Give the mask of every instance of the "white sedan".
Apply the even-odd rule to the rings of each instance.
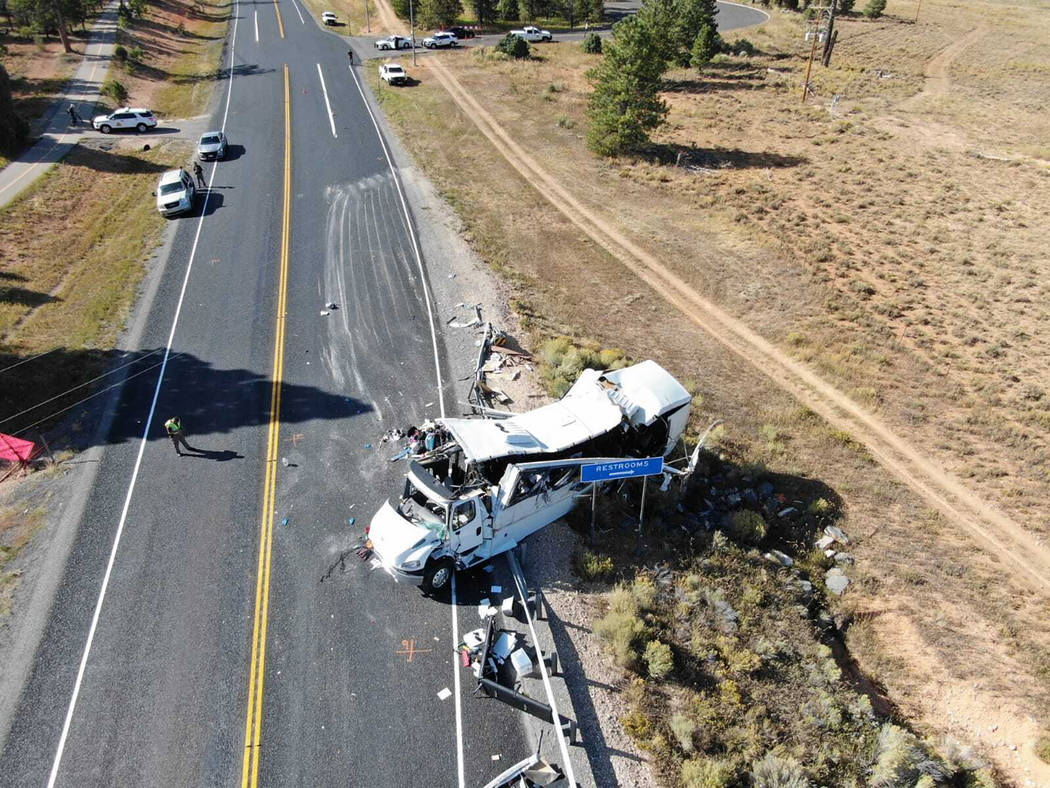
[[[321,19],[324,25],[336,25],[338,20],[336,13],[330,11],[326,11],[321,14]]]

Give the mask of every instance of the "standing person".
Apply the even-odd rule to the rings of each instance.
[[[70,117],[70,123],[75,126],[78,125],[79,117],[75,105],[71,103],[68,107],[67,111]]]
[[[352,66],[354,62],[354,57],[353,50],[351,49],[347,51],[350,66]]]
[[[168,435],[171,439],[176,451],[180,457],[184,454],[180,449],[180,444],[189,452],[196,452],[197,450],[190,446],[187,442],[180,418],[176,416],[169,419],[165,422],[164,426]]]
[[[193,167],[194,173],[198,182],[198,186],[202,188],[206,186],[202,168],[199,163],[195,161]]]

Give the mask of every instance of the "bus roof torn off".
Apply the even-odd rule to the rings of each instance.
[[[442,590],[454,570],[477,566],[519,544],[525,538],[568,513],[585,484],[581,479],[581,466],[599,462],[614,462],[627,458],[663,458],[672,453],[688,422],[692,398],[687,390],[664,369],[651,360],[610,372],[585,369],[567,393],[558,401],[526,413],[514,414],[486,410],[481,417],[436,419],[428,436],[428,449],[410,462],[402,495],[396,504],[388,500],[373,518],[367,530],[371,547],[383,567],[395,578],[421,585],[427,593]],[[682,470],[663,464],[664,476],[684,474]]]

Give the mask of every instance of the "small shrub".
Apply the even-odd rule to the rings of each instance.
[[[924,775],[936,780],[946,776],[948,771],[943,764],[933,758],[915,735],[891,723],[886,723],[879,733],[876,751],[876,762],[873,768],[869,784],[873,788],[895,788],[901,785],[916,785]]]
[[[1037,739],[1035,746],[1035,751],[1038,757],[1046,763],[1050,763],[1050,734],[1044,734]]]
[[[681,781],[684,788],[728,788],[735,783],[735,769],[725,761],[717,759],[692,759],[682,763]]]
[[[864,16],[870,19],[876,19],[882,16],[886,6],[886,0],[869,0],[863,11]]]
[[[177,34],[180,36],[186,36],[186,29],[184,23],[180,21],[176,29]]]
[[[756,544],[762,541],[767,533],[767,526],[761,514],[751,510],[741,510],[733,513],[729,528],[731,535],[738,541],[750,544]]]
[[[754,44],[745,38],[740,38],[731,43],[724,46],[724,51],[730,54],[738,55],[743,54],[748,56],[752,56],[758,51]]]
[[[126,63],[128,59],[128,51],[125,46],[119,44],[114,47],[113,54],[115,59],[122,63]]]
[[[125,86],[120,82],[116,80],[107,80],[100,88],[100,93],[110,98],[119,105],[126,102],[129,94]]]
[[[140,47],[135,47],[129,51],[129,55],[130,59],[136,62],[141,62],[144,58],[144,50]]]
[[[669,645],[663,643],[658,640],[654,640],[649,642],[645,649],[643,657],[647,665],[649,674],[653,679],[662,680],[670,674],[674,667],[673,656]]]
[[[557,121],[557,124],[560,128],[569,129],[575,128],[576,122],[572,119],[565,116],[560,116]]]
[[[770,752],[752,766],[752,777],[754,788],[808,788],[809,782],[799,764],[791,758],[782,758]]]
[[[581,46],[584,52],[588,54],[602,54],[602,40],[598,33],[592,32],[587,34],[582,43]]]
[[[618,586],[609,596],[609,608],[606,614],[595,622],[594,630],[606,643],[615,663],[626,669],[637,671],[639,664],[638,644],[645,632],[645,625],[638,615],[638,603],[630,590],[622,586]]]
[[[683,751],[690,752],[694,749],[693,738],[692,738],[697,726],[695,722],[688,716],[680,713],[675,713],[671,718],[669,722],[669,726],[676,740]]]
[[[839,12],[844,15],[848,15],[852,13],[855,5],[855,0],[839,0]]]
[[[527,59],[530,55],[530,48],[528,43],[524,38],[508,33],[496,46],[497,50],[515,59]]]
[[[644,576],[640,576],[635,579],[632,588],[632,593],[636,601],[639,608],[644,611],[652,610],[655,605],[657,597],[657,590],[655,585],[650,578]]]
[[[634,711],[620,718],[621,724],[627,734],[638,743],[647,742],[651,735],[652,731],[652,726],[648,717],[643,713],[639,711]]]
[[[590,551],[584,551],[579,557],[577,563],[577,571],[581,578],[588,581],[596,581],[607,580],[614,570],[614,565],[611,557],[594,553]]]

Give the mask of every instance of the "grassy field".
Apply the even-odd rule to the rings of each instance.
[[[119,81],[128,89],[129,103],[151,107],[162,118],[186,118],[205,112],[212,95],[212,89],[221,75],[221,56],[232,3],[182,0],[161,0],[149,3],[145,15],[118,30],[117,43],[125,46],[128,51],[141,50],[141,57],[129,59],[127,64],[112,63],[107,78]]]
[[[0,36],[0,43],[7,49],[0,59],[10,78],[13,103],[15,112],[30,124],[30,137],[39,134],[42,129],[42,120],[54,96],[72,75],[80,61],[80,56],[76,51],[83,52],[83,40],[73,39],[74,54],[66,54],[57,40],[25,38],[8,35]],[[0,167],[6,166],[9,160],[0,154]]]
[[[1045,536],[1050,424],[1047,275],[1041,216],[1050,196],[1046,114],[1036,111],[1050,57],[1045,17],[1032,5],[926,3],[914,24],[915,5],[902,3],[883,21],[844,20],[831,69],[814,69],[814,97],[800,104],[805,49],[797,15],[775,13],[770,25],[742,32],[762,53],[752,58],[728,58],[704,71],[669,71],[664,97],[673,108],[650,156],[597,161],[583,147],[588,56],[570,44],[535,48],[535,59],[517,64],[463,51],[441,60],[524,149],[586,206],[598,212],[707,296],[832,382],[1033,532]],[[415,88],[380,91],[385,109],[420,163],[459,212],[479,253],[516,286],[516,306],[537,341],[558,333],[584,336],[638,358],[653,357],[700,385],[703,418],[725,418],[728,450],[739,462],[774,472],[821,479],[844,499],[844,525],[856,540],[855,584],[837,606],[854,620],[846,639],[858,661],[925,732],[950,733],[978,745],[1008,777],[1021,781],[1041,766],[1032,749],[1050,707],[1048,601],[1009,579],[1001,566],[879,469],[849,435],[831,428],[713,343],[554,210],[478,132],[421,64]]]
[[[149,259],[167,222],[157,213],[153,194],[160,171],[189,163],[194,152],[187,141],[150,139],[150,151],[143,151],[141,138],[114,138],[81,142],[56,166],[0,212],[0,366],[5,372],[5,385],[0,390],[0,430],[37,440],[41,430],[61,420],[62,429],[50,439],[55,449],[77,445],[93,430],[93,416],[84,421],[71,406],[109,385],[110,375],[123,363],[115,345],[132,308]],[[128,64],[111,64],[108,77],[125,83],[132,103],[153,107],[161,117],[187,117],[205,112],[218,76],[228,5],[166,1],[150,5],[145,16],[119,31],[118,40],[130,50],[142,49]],[[27,511],[33,516],[18,517],[2,507],[35,489],[33,478],[24,485],[5,484],[0,501],[0,615],[5,614],[21,572],[7,569],[34,535],[46,516],[47,502],[42,493]],[[45,65],[20,54],[23,71],[44,74]],[[62,73],[50,75],[49,91],[61,88]],[[67,66],[66,59],[51,52],[52,66]],[[125,374],[148,371],[151,359]]]

